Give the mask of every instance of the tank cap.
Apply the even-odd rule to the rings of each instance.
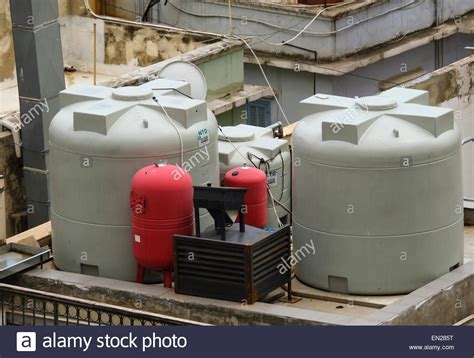
[[[376,111],[392,109],[397,107],[397,101],[391,98],[385,97],[378,95],[380,96],[370,96],[358,98],[356,100],[356,105],[363,110]]]
[[[118,88],[112,90],[112,98],[119,100],[126,101],[137,101],[144,100],[152,98],[153,93],[151,89],[138,86],[126,86]]]
[[[220,128],[223,131],[218,134],[218,139],[222,141],[227,141],[227,137],[231,142],[241,142],[250,141],[255,138],[255,132],[250,129],[250,128],[242,126],[228,126]]]

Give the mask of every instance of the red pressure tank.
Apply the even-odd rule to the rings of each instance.
[[[139,170],[132,179],[130,199],[133,247],[133,252],[138,264],[136,280],[142,284],[145,269],[163,272],[164,287],[172,287],[173,253],[173,234],[188,235],[193,235],[193,186],[191,176],[180,167],[160,163],[148,166]]]
[[[248,189],[244,199],[246,207],[245,216],[245,223],[252,226],[262,228],[266,225],[267,219],[267,177],[265,173],[257,168],[244,166],[229,170],[225,175],[224,180],[224,186],[229,187],[238,187]]]

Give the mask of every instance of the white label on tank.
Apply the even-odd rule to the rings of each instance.
[[[134,237],[135,242],[140,243],[141,241],[141,237],[140,236],[135,234]]]
[[[209,144],[210,142],[209,136],[209,132],[207,128],[203,128],[198,131],[197,140],[198,138],[199,146],[201,147]]]
[[[267,176],[267,184],[271,187],[273,187],[277,185],[277,174],[275,170],[273,170],[269,172]]]

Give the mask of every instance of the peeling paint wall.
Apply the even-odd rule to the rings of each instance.
[[[7,88],[14,85],[16,76],[15,71],[15,63],[13,41],[11,29],[11,22],[9,1],[5,1],[4,4],[0,9],[0,89]]]
[[[156,29],[137,26],[117,24],[93,18],[77,16],[63,16],[60,20],[64,59],[65,64],[70,65],[83,72],[92,72],[93,64],[93,24],[96,23],[97,33],[97,72],[117,76],[176,56],[206,45],[213,42],[207,39],[199,40],[185,34],[164,32]]]
[[[71,15],[82,16],[88,15],[87,14],[87,10],[84,4],[84,0],[58,0],[58,5],[59,17]],[[95,1],[88,0],[92,7]]]
[[[142,67],[147,66],[160,61],[165,60],[190,51],[202,46],[204,44],[195,41],[195,40],[182,34],[159,34],[155,29],[111,24],[106,23],[104,29],[104,39],[105,53],[104,64],[128,64],[136,62],[138,66]]]

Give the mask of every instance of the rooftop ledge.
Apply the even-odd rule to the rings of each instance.
[[[258,52],[257,54],[261,63],[270,66],[294,70],[297,63],[299,70],[314,73],[333,76],[340,76],[344,74],[380,61],[440,39],[448,37],[457,33],[470,34],[474,34],[474,12],[471,12],[461,17],[461,21],[457,23],[453,20],[448,21],[438,26],[418,31],[387,43],[383,45],[372,48],[333,62],[321,61],[312,61],[302,58],[296,56],[290,57],[268,53]],[[245,62],[256,64],[257,62],[251,53],[245,52]]]
[[[260,86],[244,84],[244,86],[242,90],[231,93],[223,97],[212,100],[208,102],[208,106],[211,111],[216,115],[218,115],[244,105],[248,102],[251,102],[260,99],[260,98],[272,96],[272,92],[270,88],[266,86]]]
[[[194,63],[198,63],[218,57],[227,52],[239,49],[243,46],[242,41],[226,40],[228,39],[197,48],[188,52],[154,64],[123,75],[111,80],[98,83],[98,85],[110,87],[121,87],[129,85],[135,85],[142,81],[148,82],[150,78],[157,76],[163,67],[172,62],[179,61],[188,61]]]
[[[233,0],[232,5],[238,7],[245,7],[260,8],[268,11],[272,11],[306,15],[316,15],[324,6],[296,4],[289,4],[262,2],[255,0]],[[335,18],[339,16],[367,8],[374,4],[380,3],[380,0],[346,1],[344,3],[330,4],[321,16],[328,18]],[[208,0],[205,2],[224,4],[227,6],[229,0]]]

